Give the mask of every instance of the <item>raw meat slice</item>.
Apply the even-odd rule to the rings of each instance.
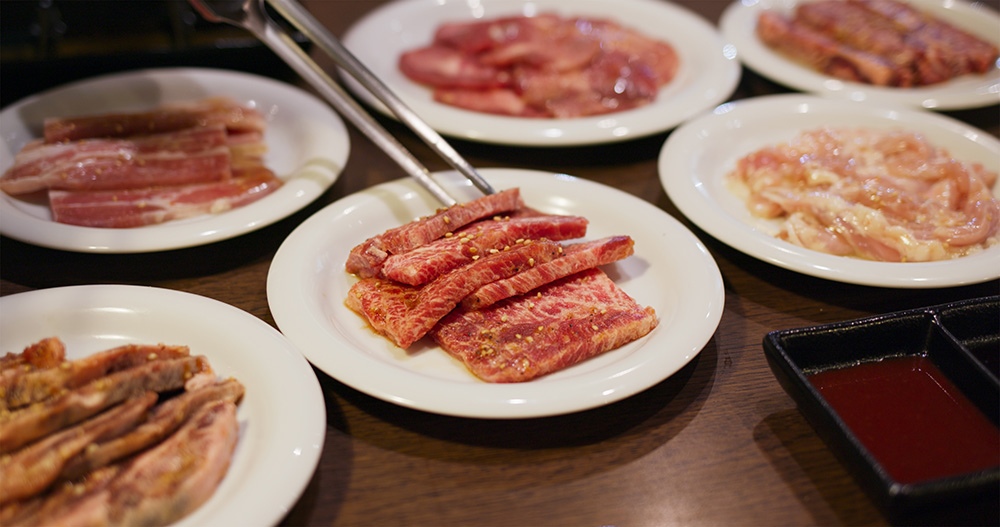
[[[641,306],[619,288],[600,269],[590,269],[539,288],[537,294],[520,296],[505,300],[484,309],[469,310],[458,308],[441,320],[430,333],[443,349],[461,361],[481,380],[498,383],[523,382],[557,371],[621,346],[648,334],[658,323],[653,308]]]
[[[230,378],[192,391],[187,391],[171,398],[155,407],[150,413],[145,422],[126,434],[108,441],[101,442],[89,447],[67,463],[58,477],[63,480],[75,480],[95,470],[110,464],[157,443],[173,432],[186,421],[200,408],[212,402],[222,400],[238,403],[245,391],[243,385],[235,379]]]
[[[65,347],[61,340],[55,337],[50,337],[28,346],[20,353],[9,352],[0,358],[0,371],[4,371],[10,368],[25,369],[31,370],[37,368],[41,369],[55,367],[65,359]]]
[[[51,485],[57,478],[66,462],[93,442],[119,434],[132,427],[144,417],[144,413],[157,401],[157,393],[146,392],[77,425],[53,434],[22,449],[11,455],[0,458],[0,471],[4,475],[0,480],[0,504],[34,495]]]
[[[481,309],[507,298],[527,293],[541,286],[581,271],[623,259],[633,254],[634,241],[629,236],[613,236],[605,238],[565,246],[562,257],[536,266],[514,276],[484,285],[464,299],[460,305],[465,309]]]
[[[104,351],[79,359],[61,364],[57,367],[27,372],[13,379],[0,378],[0,409],[12,409],[48,399],[66,390],[76,388],[99,377],[153,361],[184,357],[190,354],[187,346],[147,345],[129,344]]]
[[[137,396],[148,391],[161,392],[181,388],[185,380],[196,373],[209,369],[207,360],[202,356],[152,362],[108,375],[45,402],[10,412],[0,413],[0,453],[10,452],[47,434],[76,423],[128,398]]]
[[[224,181],[230,179],[230,151],[225,127],[219,125],[185,129],[179,131],[133,138],[111,139],[87,139],[70,143],[45,144],[38,140],[24,147],[15,157],[14,163],[0,178],[0,189],[10,194],[23,194],[45,189],[82,190],[103,190]]]
[[[383,233],[370,238],[352,249],[345,266],[347,272],[356,274],[362,278],[378,276],[382,264],[389,255],[403,253],[426,244],[474,221],[500,213],[514,211],[522,206],[519,190],[515,188],[484,196],[469,202],[438,210],[435,214],[421,218],[407,224],[387,230]]]
[[[466,296],[486,283],[511,276],[535,265],[543,263],[559,256],[561,252],[561,245],[547,240],[523,242],[510,250],[487,255],[463,267],[454,270],[421,287],[416,287],[377,278],[362,279],[351,287],[345,304],[363,316],[376,331],[386,336],[401,348],[407,348],[430,330],[436,322],[449,313]]]
[[[255,173],[239,172],[231,180],[200,184],[103,191],[75,191],[55,190],[49,191],[49,199],[54,221],[62,223],[89,227],[108,228],[128,228],[149,225],[206,214],[220,213],[252,203],[276,191],[284,183],[266,168],[258,167]]]
[[[510,248],[520,241],[545,238],[554,241],[558,241],[583,237],[586,233],[587,219],[579,216],[540,215],[507,216],[475,222],[449,235],[402,254],[391,255],[383,262],[381,277],[410,285],[422,285],[455,268],[469,263],[484,255]]]
[[[226,97],[213,97],[197,101],[166,104],[147,112],[102,114],[69,118],[49,118],[44,121],[44,137],[46,142],[53,143],[95,138],[123,137],[176,131],[182,129],[216,124],[224,126],[230,133],[249,132],[263,132],[267,122],[257,110],[243,106]]]
[[[766,11],[759,16],[756,32],[763,42],[777,50],[820,71],[841,79],[883,86],[900,86],[910,82],[906,73],[901,79],[898,69],[886,59],[873,54],[846,46],[816,30],[802,25],[793,23],[780,14]]]
[[[498,68],[483,64],[469,57],[463,52],[443,46],[429,46],[406,52],[400,56],[398,66],[405,75],[418,82],[446,88],[455,88],[481,90],[501,88],[507,85]]]

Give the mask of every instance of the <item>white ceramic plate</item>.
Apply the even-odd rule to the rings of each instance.
[[[221,377],[235,376],[247,389],[238,409],[240,436],[229,470],[209,500],[174,526],[233,525],[275,525],[287,514],[311,478],[323,448],[326,426],[324,398],[315,374],[300,352],[272,327],[242,310],[209,298],[171,290],[137,286],[101,285],[46,289],[0,297],[0,353],[19,352],[26,346],[49,336],[58,336],[66,345],[68,358],[76,358],[128,343],[188,345],[193,355],[205,355]]]
[[[478,142],[534,146],[573,145],[605,143],[632,139],[668,130],[692,115],[725,101],[737,87],[742,68],[711,24],[683,7],[657,0],[487,0],[472,2],[461,0],[399,0],[376,9],[357,22],[345,33],[344,44],[412,109],[440,133]],[[408,79],[397,68],[398,57],[405,51],[430,44],[435,29],[444,22],[515,15],[532,15],[543,12],[554,12],[564,15],[584,15],[608,18],[673,45],[679,54],[679,70],[672,82],[664,86],[653,103],[638,109],[599,116],[570,119],[534,119],[492,115],[455,108],[433,101],[431,90]],[[370,104],[387,113],[387,109],[345,74],[347,86]]]
[[[956,120],[930,112],[902,107],[894,108],[794,94],[749,99],[722,105],[711,112],[690,121],[673,132],[662,147],[658,163],[661,182],[671,200],[693,222],[709,234],[734,248],[764,261],[805,274],[842,282],[894,288],[935,288],[983,282],[1000,276],[1000,246],[958,259],[925,263],[888,263],[836,256],[802,248],[774,237],[781,220],[765,220],[751,216],[742,200],[727,189],[724,178],[740,158],[767,145],[790,140],[802,131],[826,125],[910,130],[922,133],[934,144],[948,150],[956,159],[981,163],[991,170],[1000,171],[1000,140]],[[1000,195],[1000,185],[996,185],[993,195]]]
[[[651,204],[612,188],[564,175],[509,169],[486,169],[481,172],[498,189],[519,187],[528,205],[550,213],[585,215],[590,220],[588,240],[615,234],[630,234],[635,240],[635,255],[604,268],[611,278],[641,304],[655,307],[660,325],[642,339],[562,371],[524,384],[490,384],[476,379],[463,365],[425,338],[404,351],[372,331],[364,320],[344,305],[348,289],[357,280],[343,270],[349,249],[371,236],[433,212],[439,206],[410,179],[389,182],[338,200],[304,222],[286,239],[273,260],[267,283],[268,302],[279,328],[320,370],[365,393],[400,405],[443,414],[487,418],[535,417],[573,412],[611,403],[643,390],[667,378],[695,357],[714,334],[723,311],[724,295],[720,271],[703,245],[677,221]],[[462,202],[478,196],[469,182],[452,172],[437,175],[438,181]]]
[[[906,88],[880,87],[834,79],[789,59],[766,46],[756,37],[755,30],[758,16],[764,10],[774,10],[788,14],[801,0],[741,0],[733,3],[724,11],[719,24],[722,34],[733,45],[740,60],[750,68],[774,81],[795,89],[833,98],[919,107],[937,110],[954,110],[993,105],[1000,102],[1000,63],[987,73],[980,75],[969,75],[943,83],[924,87]],[[910,4],[1000,46],[1000,14],[987,8],[975,6],[961,0],[907,0]]]
[[[324,192],[338,177],[348,159],[349,139],[344,124],[329,106],[302,90],[279,81],[241,72],[207,69],[182,68],[132,71],[93,78],[50,90],[18,101],[0,112],[0,172],[10,167],[16,154],[24,145],[42,134],[41,124],[46,117],[63,117],[111,112],[142,111],[163,103],[223,95],[257,108],[269,121],[264,137],[269,149],[264,162],[286,183],[274,193],[252,204],[226,212],[131,229],[103,229],[62,224],[52,221],[47,202],[30,201],[0,193],[0,234],[32,244],[71,251],[109,253],[135,253],[173,249],[205,244],[233,237],[267,226],[303,208]]]

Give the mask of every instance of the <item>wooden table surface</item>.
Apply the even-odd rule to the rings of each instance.
[[[624,190],[659,207],[682,222],[702,240],[720,267],[725,286],[725,310],[717,331],[698,356],[679,372],[640,394],[605,407],[558,417],[517,420],[482,420],[442,416],[397,406],[361,393],[316,370],[326,400],[327,430],[321,461],[306,489],[281,525],[667,526],[672,525],[881,525],[889,523],[818,436],[771,374],[762,351],[762,337],[773,330],[820,324],[1000,293],[1000,282],[931,290],[885,289],[826,281],[777,268],[723,245],[688,222],[663,192],[657,173],[657,155],[669,133],[664,133],[612,145],[534,149],[453,141],[453,145],[476,166],[528,168],[564,172]],[[190,292],[230,303],[274,326],[264,289],[269,263],[282,241],[297,225],[329,203],[372,185],[403,176],[400,170],[376,147],[352,128],[350,160],[337,182],[314,203],[283,221],[235,239],[189,249],[134,255],[101,255],[48,250],[3,237],[0,253],[0,295],[60,286],[101,283],[141,284]],[[337,36],[380,2],[366,0],[316,0],[305,4]],[[1000,136],[1000,113],[995,106],[945,113]],[[788,91],[746,69],[732,100]],[[421,142],[400,125],[379,119],[432,170],[447,168]],[[721,0],[677,1],[715,23],[728,2]],[[996,511],[989,512],[985,523],[997,523]]]

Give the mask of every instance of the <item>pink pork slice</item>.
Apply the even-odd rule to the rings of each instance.
[[[347,272],[355,274],[362,278],[378,276],[383,263],[389,255],[404,253],[426,244],[474,221],[500,213],[514,211],[522,206],[519,189],[515,188],[488,195],[478,199],[439,210],[434,214],[388,230],[365,241],[352,249],[345,266]]]
[[[76,190],[106,190],[225,181],[231,177],[230,162],[231,155],[225,128],[219,125],[184,130],[135,138],[113,139],[90,139],[67,143],[44,144],[39,140],[26,146],[15,156],[14,163],[0,178],[0,189],[10,194],[23,194],[45,189]]]
[[[196,101],[165,104],[149,111],[129,113],[112,113],[65,118],[49,118],[44,121],[44,142],[52,143],[94,138],[122,137],[153,134],[209,125],[223,125],[229,133],[262,132],[266,126],[266,120],[257,110],[243,106],[228,97],[213,97]]]
[[[541,264],[514,276],[484,285],[464,299],[461,304],[464,309],[481,309],[507,298],[527,293],[541,286],[584,270],[620,260],[632,255],[634,251],[634,241],[628,236],[612,236],[601,239],[573,244],[564,247],[563,257]]]
[[[349,291],[345,302],[348,307],[362,315],[375,330],[387,337],[402,348],[407,348],[423,336],[443,317],[453,310],[462,299],[486,283],[511,276],[531,267],[559,257],[562,248],[559,244],[546,240],[538,240],[519,244],[510,250],[489,255],[443,275],[424,286],[417,287],[373,277],[360,280]]]
[[[234,178],[227,181],[177,186],[101,191],[71,191],[51,190],[49,194],[50,208],[56,222],[89,227],[110,228],[128,228],[155,224],[205,214],[223,212],[252,203],[277,190],[282,184],[282,180],[266,169],[260,169],[258,173]]]
[[[451,270],[471,262],[484,255],[508,249],[519,241],[542,238],[557,241],[579,238],[585,236],[588,220],[579,216],[541,215],[528,209],[519,209],[526,212],[524,216],[507,216],[478,221],[423,246],[402,254],[389,256],[382,265],[382,277],[411,285],[422,285]]]
[[[464,363],[472,373],[484,381],[496,383],[524,382],[561,370],[643,337],[659,323],[652,307],[643,307],[625,293],[601,270],[592,268],[539,288],[537,293],[510,298],[484,309],[469,310],[458,308],[442,319],[429,334],[444,350]]]

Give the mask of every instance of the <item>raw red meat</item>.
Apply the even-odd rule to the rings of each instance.
[[[588,220],[579,216],[537,215],[529,213],[528,216],[507,216],[477,221],[449,235],[402,254],[389,256],[382,266],[382,277],[410,285],[422,285],[451,270],[491,253],[508,249],[520,241],[545,238],[554,241],[558,241],[583,237],[586,233]]]
[[[378,276],[382,264],[390,254],[401,254],[426,244],[474,221],[501,213],[516,210],[522,205],[519,190],[515,188],[484,196],[475,200],[439,210],[434,214],[388,230],[365,241],[352,249],[345,265],[347,272],[356,274],[362,278]]]
[[[441,320],[430,333],[443,349],[461,361],[478,377],[486,381],[499,383],[528,381],[565,368],[645,336],[658,324],[653,308],[639,306],[599,269],[590,269],[540,288],[537,294],[513,297],[483,309],[457,309]]]
[[[520,243],[510,250],[488,255],[460,268],[447,273],[420,288],[377,278],[365,278],[353,285],[348,294],[346,305],[362,315],[376,331],[385,335],[401,348],[407,348],[426,333],[443,317],[453,310],[462,299],[486,283],[512,276],[526,269],[558,257],[561,253],[561,245],[547,240]]]
[[[568,245],[564,249],[562,257],[533,267],[511,277],[484,285],[464,299],[461,304],[464,309],[478,309],[486,307],[507,298],[528,293],[539,287],[578,272],[626,258],[633,254],[634,241],[629,236],[613,236],[602,239]]]
[[[399,58],[399,68],[407,77],[434,88],[434,99],[443,103],[481,112],[526,117],[547,117],[568,118],[608,113],[642,106],[654,100],[659,89],[673,78],[678,66],[678,57],[673,47],[607,20],[562,17],[548,12],[531,17],[519,16],[441,25],[429,46],[407,51]]]

